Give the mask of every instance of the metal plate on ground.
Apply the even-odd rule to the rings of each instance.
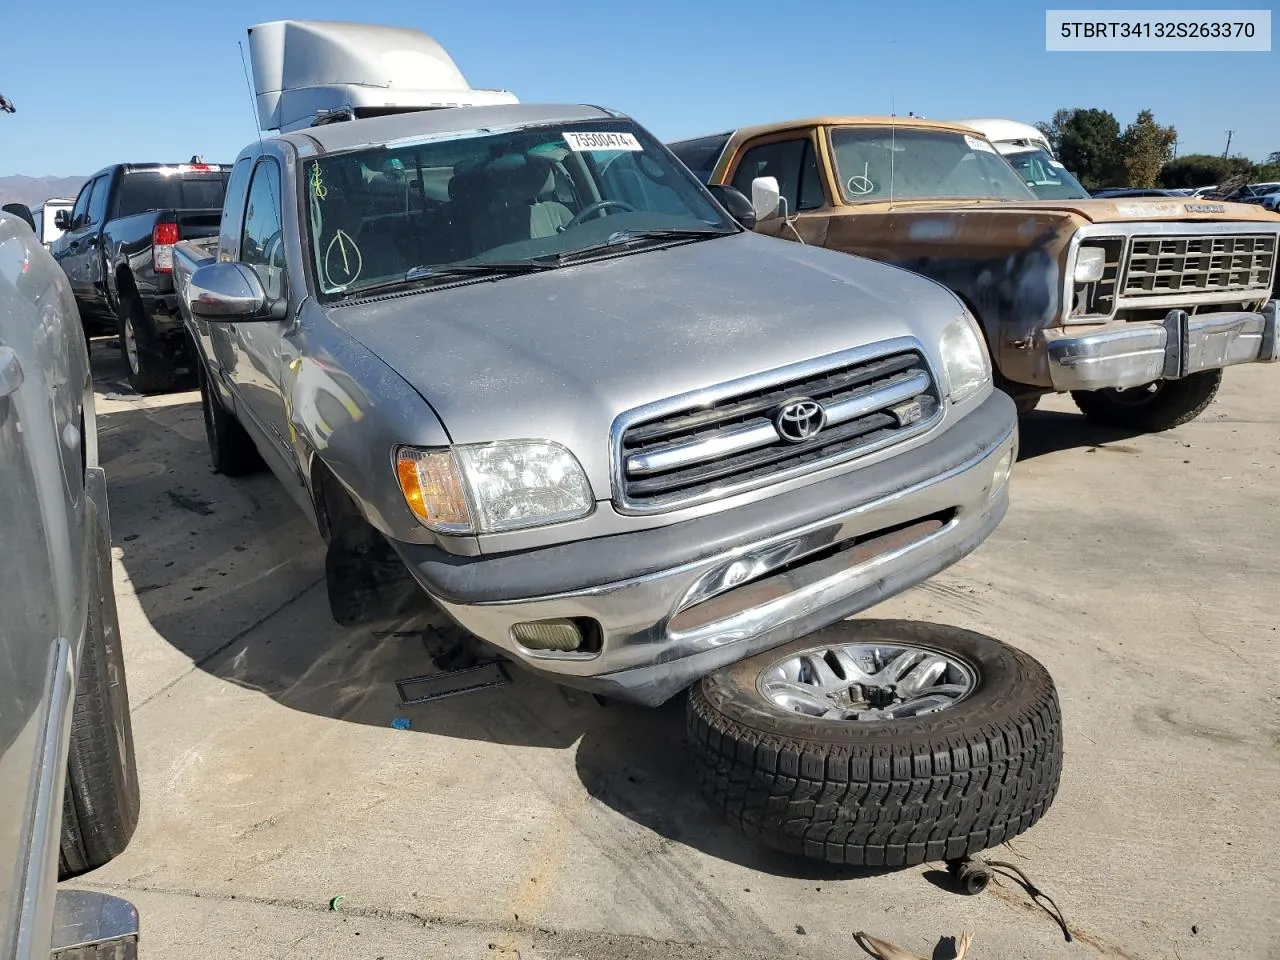
[[[399,680],[395,683],[403,706],[430,702],[507,684],[509,679],[500,661],[492,661],[467,668]]]

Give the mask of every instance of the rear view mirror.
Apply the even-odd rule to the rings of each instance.
[[[239,263],[214,263],[199,268],[192,274],[187,285],[187,302],[192,315],[206,321],[227,322],[270,320],[283,319],[286,314],[287,304],[283,299],[269,301],[256,271],[247,266]]]
[[[71,212],[65,209],[60,209],[55,212],[54,221],[55,227],[64,231],[72,229]]]
[[[2,208],[4,212],[14,215],[25,221],[34,232],[36,230],[34,218],[30,209],[26,204],[16,203],[5,204]]]
[[[756,212],[751,201],[740,191],[732,186],[716,184],[708,187],[710,192],[732,218],[747,230],[753,229],[757,220]]]
[[[751,202],[757,221],[763,221],[778,215],[781,201],[780,188],[776,177],[768,176],[754,178],[751,185]]]

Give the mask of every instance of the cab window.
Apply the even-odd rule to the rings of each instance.
[[[825,202],[816,158],[810,137],[778,141],[748,148],[742,156],[731,184],[747,196],[751,197],[751,182],[758,177],[772,176],[777,179],[782,196],[785,200],[788,213],[819,208]]]
[[[74,204],[72,215],[72,226],[77,228],[87,222],[87,216],[90,199],[96,180],[91,180],[83,186]]]
[[[110,176],[101,176],[94,181],[93,193],[89,203],[88,210],[87,225],[97,225],[103,221],[110,189]]]
[[[252,267],[257,274],[268,297],[274,299],[283,295],[285,288],[285,268],[281,214],[281,192],[279,168],[273,159],[265,159],[258,162],[254,169],[244,216],[244,226],[240,244],[240,261]]]
[[[237,247],[243,225],[247,185],[252,166],[252,162],[249,156],[241,159],[235,164],[227,184],[220,224],[219,249],[219,260],[234,259],[234,251]]]

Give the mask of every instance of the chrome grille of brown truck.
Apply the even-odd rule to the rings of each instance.
[[[1182,293],[1240,293],[1244,298],[1270,293],[1276,261],[1277,239],[1276,234],[1240,234],[1235,235],[1135,236],[1131,241],[1122,293],[1123,297],[1159,296]]]
[[[732,394],[693,408],[678,409],[628,424],[617,447],[620,506],[636,511],[664,510],[763,485],[877,449],[928,428],[941,413],[940,394],[923,356],[916,350],[907,350]],[[808,400],[821,405],[823,425],[809,438],[787,440],[779,426],[781,414],[793,404]]]

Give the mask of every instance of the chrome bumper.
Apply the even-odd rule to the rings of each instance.
[[[139,918],[136,908],[125,900],[95,891],[64,889],[57,893],[50,960],[136,960],[139,934]]]
[[[1258,312],[1223,312],[1192,315],[1182,310],[1171,310],[1161,322],[1117,322],[1090,329],[1058,328],[1042,331],[1053,389],[1063,391],[1134,387],[1164,379],[1176,379],[1200,371],[1253,362],[1274,362],[1280,359],[1280,341],[1277,330],[1278,302],[1272,299]]]
[[[987,442],[972,445],[948,468],[928,480],[836,512],[822,520],[691,562],[631,579],[559,594],[485,603],[463,603],[432,596],[462,627],[558,682],[655,706],[706,673],[854,614],[938,572],[976,547],[993,531],[1008,507],[1007,483],[993,481],[1005,458],[1016,458],[1017,435],[1011,402],[999,395],[993,401],[998,428]],[[590,653],[558,653],[525,649],[511,637],[514,624],[558,618],[588,618],[599,624],[600,650]],[[846,478],[856,486],[857,472]]]

